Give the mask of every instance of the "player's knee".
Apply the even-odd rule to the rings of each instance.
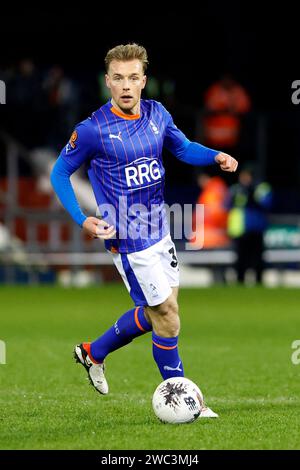
[[[164,334],[169,337],[175,337],[179,335],[180,329],[180,320],[178,314],[177,315],[169,316],[166,318],[165,329]]]
[[[177,301],[173,298],[169,298],[159,306],[158,307],[158,314],[163,317],[168,317],[170,318],[178,316],[178,312],[179,310]]]
[[[149,308],[148,311],[151,318],[153,327],[155,332],[160,336],[173,337],[178,336],[180,329],[180,322],[178,310],[178,305],[176,299],[170,298],[160,305],[154,308]]]

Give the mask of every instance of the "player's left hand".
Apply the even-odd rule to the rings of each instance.
[[[221,152],[216,155],[215,160],[220,166],[220,168],[224,171],[231,172],[235,172],[238,166],[238,164],[237,160],[225,153]]]

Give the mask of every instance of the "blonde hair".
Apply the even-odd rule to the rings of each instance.
[[[106,55],[105,60],[105,65],[107,73],[109,68],[110,63],[114,60],[121,61],[128,61],[136,59],[140,60],[142,64],[144,74],[148,65],[148,57],[146,49],[142,46],[135,43],[130,43],[125,45],[121,44],[109,50]]]

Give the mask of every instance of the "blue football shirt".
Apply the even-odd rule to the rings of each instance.
[[[140,251],[156,243],[170,232],[164,207],[164,193],[165,171],[162,159],[162,150],[164,146],[174,154],[183,150],[188,141],[184,134],[176,127],[170,114],[161,103],[151,100],[141,100],[140,115],[127,115],[120,112],[113,107],[110,101],[96,111],[87,119],[77,125],[68,144],[63,149],[60,155],[74,170],[86,163],[88,176],[92,186],[98,207],[98,212],[103,218],[116,227],[117,233],[115,238],[104,242],[108,250],[126,253]]]

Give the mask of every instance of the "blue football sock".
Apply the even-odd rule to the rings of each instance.
[[[164,380],[172,377],[179,376],[184,376],[184,372],[182,363],[178,353],[178,337],[168,338],[161,337],[152,332],[153,352],[153,356],[157,364],[161,374]]]
[[[135,338],[144,334],[152,330],[152,326],[147,322],[145,315],[144,307],[136,307],[128,311],[116,321],[116,323],[100,337],[98,339],[91,343],[90,348],[92,359],[98,362],[102,362],[109,353],[122,347],[129,343]]]

